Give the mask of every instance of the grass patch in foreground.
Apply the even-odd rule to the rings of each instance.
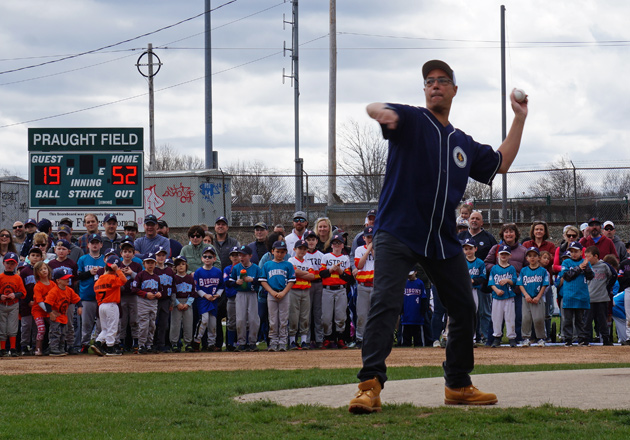
[[[47,375],[0,376],[0,386],[4,391],[1,404],[4,414],[0,438],[20,439],[75,438],[135,438],[160,439],[183,438],[242,439],[296,439],[367,438],[371,439],[438,438],[546,438],[561,439],[630,438],[630,411],[584,411],[547,406],[521,409],[477,408],[417,408],[410,405],[385,405],[383,413],[366,416],[353,416],[346,410],[304,406],[286,408],[267,402],[239,404],[231,399],[240,394],[269,390],[339,384],[356,381],[354,369],[312,370],[163,373]],[[477,366],[475,373],[483,373],[590,368],[629,367],[626,363],[589,365]],[[389,369],[390,380],[442,376],[442,369],[437,367],[405,368]]]

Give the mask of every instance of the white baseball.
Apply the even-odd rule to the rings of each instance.
[[[521,102],[522,102],[526,99],[526,95],[524,91],[521,89],[515,88],[513,91],[514,96],[516,101],[520,103]]]

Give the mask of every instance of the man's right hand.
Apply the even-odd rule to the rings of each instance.
[[[381,124],[392,130],[397,128],[397,124],[399,119],[398,115],[395,111],[391,109],[386,107],[385,103],[372,103],[367,106],[366,109],[369,116],[374,119]]]

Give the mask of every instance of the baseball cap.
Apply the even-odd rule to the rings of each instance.
[[[570,251],[568,250],[564,252],[561,256],[561,258],[566,258],[570,257]]]
[[[32,218],[30,218],[23,224],[26,226],[30,224],[33,225],[37,226],[37,220]]]
[[[506,245],[501,245],[500,247],[499,245],[498,253],[506,253],[511,254],[511,250],[510,246]]]
[[[101,234],[90,234],[89,238],[89,242],[97,241],[102,243],[102,239],[100,235]]]
[[[146,215],[144,219],[144,224],[153,223],[153,224],[157,224],[158,221],[156,216],[152,214],[148,214],[150,215]]]
[[[127,247],[132,248],[130,249],[135,250],[135,246],[131,240],[124,240],[126,241],[122,241],[120,246],[121,250]]]
[[[448,64],[443,61],[439,60],[430,60],[425,63],[422,68],[423,79],[426,79],[428,75],[432,70],[439,69],[444,71],[452,80],[454,85],[456,85],[456,81],[454,72],[452,68]]]
[[[71,227],[73,226],[73,220],[68,217],[64,217],[59,221],[59,225],[67,225]]]
[[[175,265],[179,264],[179,262],[183,262],[182,261],[187,263],[187,258],[181,254],[173,259],[173,261]]]
[[[342,243],[344,243],[344,239],[342,235],[338,234],[334,234],[336,235],[333,235],[330,242],[339,241]]]
[[[608,226],[612,226],[613,229],[615,229],[615,226],[613,222],[608,220],[603,223],[602,227],[605,228]]]
[[[71,245],[70,244],[67,240],[63,239],[62,239],[55,241],[55,247],[59,246],[63,247],[67,249],[70,249]]]
[[[53,270],[52,276],[53,280],[66,279],[68,279],[72,277],[72,270],[67,267],[63,266],[57,268]]]
[[[304,234],[303,236],[305,240],[310,237],[316,237],[317,239],[317,234],[312,230],[307,230]]]
[[[171,258],[167,258],[165,261],[165,265],[172,266],[174,266],[174,262]]]
[[[45,218],[43,218],[37,225],[38,230],[42,232],[47,232],[51,230],[52,229],[52,225],[51,221]]]
[[[138,229],[138,227],[137,222],[133,221],[126,221],[124,225],[124,229],[133,229],[137,231]]]
[[[596,223],[601,225],[601,221],[598,218],[594,217],[592,218],[590,218],[587,223],[589,227],[592,223]]]
[[[203,250],[202,255],[207,252],[210,252],[216,256],[216,252],[214,248],[212,246],[208,246]],[[251,253],[251,248],[250,250],[250,255]],[[242,246],[245,247],[247,246]]]
[[[160,228],[169,227],[167,222],[165,220],[159,219],[157,223]]]
[[[243,245],[239,248],[238,252],[244,254],[251,255],[253,254],[252,250],[249,246]]]
[[[277,241],[273,243],[272,248],[272,249],[287,250],[286,242],[284,241]]]
[[[465,246],[477,247],[476,241],[472,238],[467,238],[461,241],[462,247]]]
[[[294,249],[296,249],[300,247],[308,247],[307,243],[303,240],[297,240],[294,246]]]
[[[232,247],[229,253],[229,255],[236,253],[238,254],[240,251],[238,246],[233,246],[235,247]]]
[[[296,218],[297,219],[302,219],[307,220],[307,216],[305,212],[303,211],[296,211],[293,216],[294,222]]]
[[[569,243],[568,249],[573,249],[582,250],[583,248],[582,244],[576,241]]]
[[[108,214],[104,217],[103,222],[104,223],[106,223],[111,220],[117,221],[117,218],[115,214]]]
[[[580,231],[582,232],[589,226],[588,223],[582,223],[580,226]]]
[[[226,217],[224,216],[220,216],[216,219],[215,224],[222,221],[223,222],[225,222],[229,227],[229,223]]]
[[[120,263],[120,259],[116,255],[112,255],[106,260],[106,264],[110,267],[113,265],[119,265]]]
[[[367,226],[369,227],[365,227],[363,233],[364,236],[373,236],[374,234],[374,228],[371,226]]]
[[[114,248],[109,248],[102,254],[106,257],[110,255],[117,255],[116,249]]]
[[[152,261],[156,262],[155,254],[150,252],[143,258],[143,261]]]
[[[41,256],[43,256],[43,252],[42,252],[41,248],[37,247],[33,247],[29,250],[28,254],[36,253],[40,255]]]
[[[338,235],[347,236],[348,234],[348,232],[346,232],[339,228],[334,227],[333,231],[333,235]]]
[[[457,227],[463,227],[467,228],[469,227],[469,223],[468,220],[464,219],[460,219],[457,223]]]
[[[372,216],[376,216],[377,214],[377,210],[375,209],[371,209],[367,212],[366,216],[368,217]]]
[[[539,255],[540,255],[540,253],[539,249],[535,246],[530,246],[532,247],[527,248],[526,253],[526,255],[530,253],[530,252],[534,252]]]
[[[8,252],[4,255],[3,262],[13,261],[17,263],[19,262],[19,258],[17,254],[13,252]]]
[[[254,229],[258,228],[262,228],[266,230],[268,229],[267,224],[263,222],[259,222],[254,225]]]
[[[71,235],[71,228],[68,226],[64,224],[63,224],[58,227],[58,234],[62,233],[65,234]]]
[[[153,251],[155,254],[156,255],[160,253],[164,253],[168,254],[168,253],[164,247],[160,246],[155,246],[153,250]]]

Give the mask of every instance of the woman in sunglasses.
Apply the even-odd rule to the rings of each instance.
[[[13,242],[12,236],[11,232],[7,229],[1,229],[0,232],[0,273],[4,272],[4,266],[1,260],[2,260],[7,252],[12,252],[17,253],[16,248]]]
[[[187,259],[188,267],[189,272],[194,273],[199,268],[203,266],[202,258],[203,251],[208,245],[204,241],[205,235],[206,237],[205,231],[200,225],[195,225],[190,227],[187,234],[189,238],[190,243],[183,247],[180,254]],[[221,268],[221,264],[218,257],[214,264],[215,267]],[[215,247],[216,256],[218,254]]]
[[[564,254],[567,250],[570,243],[575,241],[579,241],[580,236],[580,232],[578,228],[572,225],[568,225],[564,227],[563,234],[563,240],[557,248],[554,254],[553,269],[553,273],[558,274],[562,269],[560,256]]]

